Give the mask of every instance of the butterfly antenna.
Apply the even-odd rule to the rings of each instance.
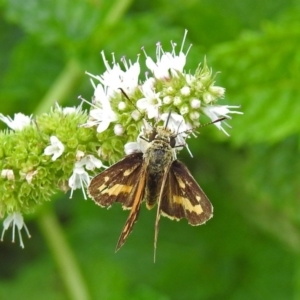
[[[212,124],[219,122],[220,122],[227,119],[226,117],[222,117],[220,118],[215,120],[201,125],[200,124],[199,128],[205,127]],[[187,132],[192,132],[197,128],[192,128],[181,132],[177,132],[177,135]]]
[[[228,118],[224,117],[220,117],[222,118],[219,118],[215,120],[204,124],[200,126],[200,128],[205,127],[212,124],[220,122]]]
[[[119,88],[119,89],[124,96],[135,108],[140,114],[142,117],[143,115],[143,113],[139,110],[135,104],[129,97],[122,88]]]
[[[171,116],[171,109],[168,114],[168,116],[166,120],[166,122],[164,126],[165,129],[167,129],[167,126]]]

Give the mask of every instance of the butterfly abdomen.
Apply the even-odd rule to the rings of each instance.
[[[145,159],[149,162],[147,163],[146,180],[145,199],[147,208],[150,209],[155,205],[158,199],[162,185],[162,183],[165,172],[168,172],[171,164],[173,160],[173,157],[170,145],[164,141],[160,140],[154,140],[151,144],[147,150],[144,155]]]

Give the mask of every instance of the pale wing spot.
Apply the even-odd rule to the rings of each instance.
[[[179,196],[174,195],[173,197],[173,201],[183,206],[185,210],[188,210],[190,212],[194,212],[199,215],[203,212],[203,210],[200,204],[193,206],[189,200],[189,199]]]
[[[201,198],[200,196],[196,196],[197,201],[200,202]]]
[[[108,187],[107,186],[106,184],[102,184],[98,189],[100,192]]]
[[[181,180],[181,178],[176,176],[178,183],[181,189],[185,189],[185,185],[186,187],[185,183]]]
[[[108,194],[110,196],[112,195],[117,196],[121,193],[130,193],[133,187],[133,186],[124,185],[120,184],[115,184],[115,185],[108,189],[107,189],[101,193],[104,194]]]
[[[130,175],[135,169],[136,171],[136,165],[135,167],[128,169],[123,172],[123,175],[126,177]]]
[[[105,183],[100,186],[98,189],[100,192],[108,187],[106,186],[108,185],[104,184],[109,180],[110,177],[109,176],[105,176],[104,179]]]

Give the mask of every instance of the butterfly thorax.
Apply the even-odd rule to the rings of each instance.
[[[170,146],[170,133],[163,135],[158,133],[155,138],[152,142],[150,142],[149,146],[144,154],[144,158],[146,162],[147,166],[146,174],[146,186],[145,197],[147,208],[150,209],[154,206],[158,199],[159,195],[162,185],[163,178],[165,173],[168,172],[171,165],[175,158],[173,153],[174,149]]]

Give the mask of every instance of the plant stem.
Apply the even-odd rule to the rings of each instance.
[[[70,299],[79,300],[85,300],[90,299],[87,287],[86,287],[75,257],[65,238],[64,233],[56,217],[51,208],[42,211],[37,219],[40,228],[43,233],[46,240],[54,258],[59,269],[60,274],[63,279],[69,295]]]
[[[61,73],[52,85],[48,92],[35,110],[35,114],[40,114],[45,112],[49,110],[49,109],[56,101],[63,102],[67,97],[75,86],[78,81],[80,77],[84,75],[84,71],[81,68],[79,62],[73,59],[68,61],[65,67]]]

